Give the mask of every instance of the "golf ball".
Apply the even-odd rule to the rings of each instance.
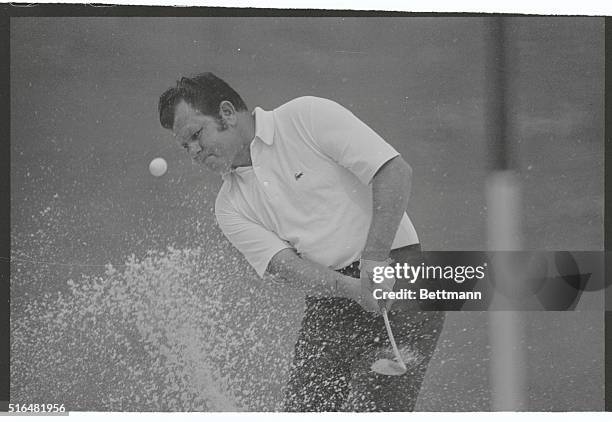
[[[163,158],[159,158],[159,157],[152,160],[149,165],[149,169],[150,173],[154,176],[159,177],[165,174],[167,170],[167,163],[165,159]]]

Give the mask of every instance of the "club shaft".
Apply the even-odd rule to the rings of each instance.
[[[397,361],[405,368],[406,366],[400,354],[394,338],[388,317],[387,309],[383,307],[382,309],[383,317],[388,336],[393,349],[393,351]]]

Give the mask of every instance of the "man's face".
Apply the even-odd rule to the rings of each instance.
[[[242,146],[238,133],[233,127],[221,130],[219,121],[212,117],[205,115],[188,105],[184,100],[176,106],[173,130],[178,144],[188,151],[194,163],[204,165],[212,171],[222,174],[230,170],[235,158]]]

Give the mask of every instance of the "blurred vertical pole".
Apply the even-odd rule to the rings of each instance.
[[[3,173],[0,179],[0,200],[2,204],[0,211],[0,257],[4,258],[0,262],[0,412],[8,412],[8,403],[10,399],[10,264],[7,258],[10,258],[10,168],[10,122],[11,118],[10,111],[10,28],[9,5],[0,5],[0,111],[3,123],[0,127],[0,167]]]
[[[490,171],[486,186],[488,245],[490,251],[516,251],[521,249],[520,222],[520,186],[513,168],[514,160],[511,140],[512,136],[509,114],[509,65],[508,55],[509,45],[506,32],[507,18],[503,17],[486,18],[486,114],[486,135],[489,147]],[[527,410],[526,390],[526,374],[524,350],[524,329],[520,312],[511,310],[491,310],[489,314],[490,361],[491,405],[493,411],[514,411]],[[500,308],[511,309],[512,304],[498,292],[512,290],[510,284],[515,282],[502,267],[497,270],[493,262],[497,288],[492,304],[492,309]],[[498,265],[503,265],[503,259],[496,261]]]
[[[605,302],[604,322],[605,330],[605,352],[604,356],[605,368],[604,378],[605,382],[605,410],[612,413],[612,290],[608,282],[612,276],[612,184],[612,18],[606,16],[604,25],[605,59],[605,102],[604,106],[605,124],[604,135],[605,139],[604,148],[605,153],[604,162],[605,173],[604,178],[604,196],[605,200],[604,207],[604,236],[606,289],[604,298]]]

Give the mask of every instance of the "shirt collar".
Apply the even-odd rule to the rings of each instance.
[[[255,135],[253,140],[251,143],[258,139],[267,145],[271,145],[273,144],[275,129],[273,112],[264,110],[259,107],[255,107],[253,114],[255,118]],[[232,174],[240,174],[244,171],[248,171],[248,168],[239,167],[222,174],[222,180],[228,180]]]
[[[256,106],[253,113],[255,117],[255,139],[259,138],[263,142],[267,145],[272,145],[274,138],[275,129],[274,124],[274,119],[273,112],[264,110]]]

